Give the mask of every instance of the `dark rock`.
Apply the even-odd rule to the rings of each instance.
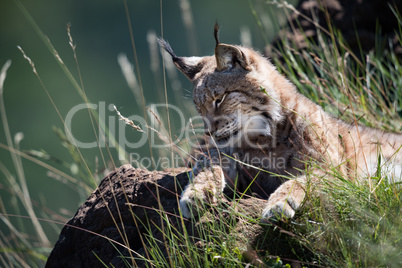
[[[172,230],[183,233],[183,227],[197,246],[203,247],[203,242],[198,240],[199,235],[197,230],[202,230],[204,224],[208,225],[208,221],[235,222],[233,238],[240,241],[251,240],[262,232],[263,228],[256,223],[252,224],[246,221],[241,217],[233,216],[233,213],[227,212],[215,215],[213,211],[197,221],[181,220],[178,211],[178,201],[181,190],[188,182],[187,168],[183,168],[161,172],[136,169],[129,165],[125,165],[112,172],[102,180],[99,186],[80,207],[75,215],[64,227],[57,242],[48,259],[45,267],[104,267],[102,262],[109,266],[119,267],[134,266],[144,267],[148,249],[159,246],[167,260],[167,252],[164,244],[165,234],[162,230],[166,227],[166,218],[162,219],[161,214],[167,217]],[[258,218],[267,200],[251,198],[245,198],[236,201],[236,205],[224,199],[225,205],[232,208],[227,211],[235,210],[237,215],[244,215],[251,218]],[[151,244],[147,238],[151,233],[154,238],[153,242],[160,241],[159,245]]]
[[[85,203],[81,205],[74,217],[65,225],[55,246],[48,259],[46,267],[104,267],[100,260],[109,266],[125,267],[122,256],[129,257],[126,263],[140,265],[144,263],[140,261],[133,262],[132,257],[138,257],[136,253],[146,256],[143,242],[147,244],[143,235],[147,233],[146,226],[149,221],[161,227],[161,215],[158,211],[161,205],[166,213],[171,213],[173,218],[177,216],[177,199],[182,187],[188,182],[186,169],[179,169],[175,171],[178,175],[174,177],[174,172],[153,172],[134,168],[129,165],[125,165],[110,173],[100,184],[98,188],[90,196]],[[153,236],[163,242],[163,234],[155,229]],[[159,203],[157,198],[159,193]]]

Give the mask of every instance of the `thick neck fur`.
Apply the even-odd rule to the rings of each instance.
[[[282,120],[276,125],[278,142],[276,146],[282,143],[286,144],[291,143],[294,148],[303,155],[326,162],[332,166],[340,165],[342,171],[345,175],[368,174],[377,167],[372,164],[377,162],[379,152],[383,158],[382,163],[391,159],[395,163],[402,163],[402,153],[395,153],[402,145],[402,135],[369,128],[358,124],[350,124],[338,119],[327,113],[319,106],[298,92],[294,86],[283,77],[276,72],[273,82],[275,88],[282,107],[281,113],[283,116]]]

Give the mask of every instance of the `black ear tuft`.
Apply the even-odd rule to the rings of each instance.
[[[200,72],[203,67],[203,58],[201,57],[180,57],[176,56],[176,55],[168,42],[162,39],[158,38],[158,42],[161,47],[168,53],[169,53],[172,58],[173,62],[177,68],[178,69],[184,74],[186,75],[189,80],[193,81],[194,78],[197,73]]]
[[[214,27],[214,37],[216,42],[216,46],[218,46],[220,44],[219,37],[219,32],[220,28],[217,21],[216,20]]]
[[[176,59],[178,58],[175,54],[169,43],[163,39],[157,38],[157,40],[160,46],[167,52],[171,55],[172,59]]]

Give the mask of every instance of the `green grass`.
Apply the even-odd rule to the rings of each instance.
[[[335,178],[322,180],[322,187],[319,193],[309,193],[306,202],[293,220],[284,220],[272,225],[260,225],[258,216],[221,204],[205,212],[204,216],[192,225],[190,230],[185,228],[184,220],[179,218],[173,223],[166,213],[161,212],[165,241],[158,241],[152,234],[152,228],[157,228],[152,222],[141,222],[150,231],[143,237],[148,243],[147,249],[150,259],[145,261],[149,266],[165,267],[243,267],[250,263],[256,266],[282,267],[297,262],[303,266],[348,267],[399,267],[402,263],[402,227],[401,184],[381,175],[359,182],[346,179],[337,175],[336,168],[332,168]],[[308,49],[298,52],[291,44],[284,42],[280,50],[283,59],[272,58],[279,71],[294,83],[301,92],[335,116],[348,122],[356,120],[361,124],[390,131],[401,131],[402,101],[402,65],[393,52],[376,50],[359,59],[349,51],[340,34],[334,30],[328,34],[321,33],[323,42],[315,43],[307,39]],[[61,225],[50,217],[57,213],[36,215],[27,189],[21,157],[26,158],[49,169],[55,177],[67,184],[79,184],[83,195],[87,195],[99,183],[100,175],[90,171],[79,149],[68,141],[62,131],[54,130],[60,138],[61,146],[67,147],[73,161],[60,160],[44,152],[33,151],[27,154],[20,151],[18,139],[13,141],[9,132],[3,96],[3,83],[1,83],[0,104],[3,126],[7,134],[7,145],[2,146],[11,152],[13,163],[17,171],[15,176],[8,168],[0,164],[0,170],[6,179],[6,186],[14,201],[14,212],[6,211],[4,207],[0,206],[0,219],[8,229],[8,233],[0,232],[0,267],[42,267],[49,253],[50,245],[42,226],[45,221],[53,223],[52,227],[59,231]],[[82,84],[57,57],[54,48],[37,27],[34,28],[43,40],[83,100],[88,103]],[[146,131],[160,131],[162,140],[169,142],[170,124],[166,122],[169,118],[162,118],[159,127],[151,126]],[[74,167],[72,175],[66,174],[51,166],[48,162],[67,167]],[[97,114],[90,114],[95,129],[98,124],[108,133],[104,123],[97,120]],[[28,215],[28,221],[20,219],[12,220],[10,214]],[[182,149],[177,147],[168,152],[160,152],[161,155],[177,153]],[[134,256],[134,260],[145,260],[146,256]],[[35,237],[27,236],[30,229],[34,230]],[[121,149],[117,149],[120,156],[127,154]],[[269,31],[260,23],[262,33]],[[59,214],[60,223],[67,220]],[[132,264],[132,260],[126,260],[127,267]],[[7,67],[4,67],[1,74],[5,76]],[[114,136],[107,137],[116,143]],[[166,246],[167,252],[163,251],[161,245]],[[102,154],[102,159],[112,157]],[[235,205],[239,200],[229,200]],[[402,43],[402,31],[398,38]],[[256,235],[250,237],[250,231]],[[182,147],[187,145],[183,140]],[[44,221],[39,220],[43,215]]]

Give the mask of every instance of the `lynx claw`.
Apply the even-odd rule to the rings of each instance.
[[[180,209],[182,214],[184,218],[189,219],[195,218],[198,214],[199,213],[195,213],[196,211],[196,210],[192,201],[192,200],[187,197],[182,197],[180,200]]]
[[[305,192],[300,183],[293,181],[287,181],[280,186],[270,197],[268,201],[267,205],[263,211],[261,221],[267,223],[277,221],[283,219],[289,219],[294,217],[296,212],[300,207],[305,197]]]
[[[290,219],[294,217],[295,215],[296,210],[300,208],[301,202],[297,202],[293,197],[289,196],[284,200],[279,200],[274,203],[269,201],[266,207],[263,211],[262,213],[261,222],[266,223],[270,223],[275,222],[279,220],[286,219]]]
[[[271,206],[267,206],[264,210],[262,214],[261,221],[263,223],[271,223],[276,222],[282,219],[284,219],[293,218],[295,214],[295,210],[286,202],[277,202],[277,203]]]
[[[180,206],[180,209],[183,216],[184,217],[188,219],[197,218],[203,209],[205,209],[205,205],[207,204],[207,198],[199,193],[198,193],[192,189],[190,190],[191,189],[188,190],[183,192],[183,194],[179,202]],[[209,200],[213,202],[214,202],[214,198],[213,200]]]
[[[198,191],[192,188],[186,189],[183,193],[181,198],[179,202],[180,208],[182,214],[184,218],[190,219],[198,217],[202,212],[208,205],[212,205],[217,203],[216,193],[212,193],[205,189]]]
[[[213,166],[199,173],[195,177],[193,173],[190,179],[191,183],[184,189],[179,203],[181,212],[184,217],[188,219],[194,218],[198,216],[200,212],[210,205],[215,205],[218,201],[221,196],[222,191],[225,184],[224,179],[224,175],[221,166]]]

